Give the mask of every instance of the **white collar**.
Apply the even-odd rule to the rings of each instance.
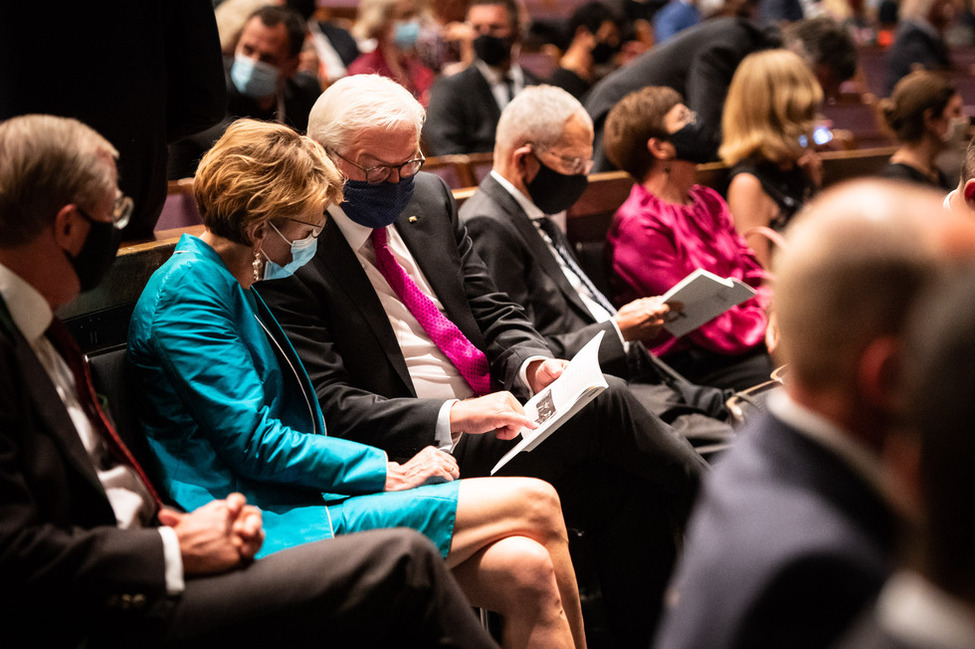
[[[344,211],[338,204],[332,204],[327,209],[328,213],[340,230],[353,251],[358,251],[370,237],[373,229],[354,222]]]
[[[491,86],[495,86],[504,82],[504,72],[501,68],[489,65],[479,59],[475,59],[474,64]],[[524,84],[524,76],[521,66],[515,62],[512,62],[507,73],[516,87]]]
[[[891,577],[881,592],[877,604],[877,617],[880,625],[896,637],[905,640],[913,646],[922,646],[934,649],[962,649],[972,647],[975,636],[975,617],[972,607],[949,595],[915,572],[899,571]]]
[[[0,292],[10,312],[15,324],[27,340],[32,344],[41,337],[51,324],[53,317],[53,312],[49,304],[40,292],[9,268],[0,263]]]
[[[518,189],[509,181],[492,168],[490,174],[516,201],[530,219],[534,220],[546,216],[544,212],[532,202],[532,200]]]

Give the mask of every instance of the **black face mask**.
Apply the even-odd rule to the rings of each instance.
[[[553,170],[540,160],[540,170],[532,181],[527,184],[527,189],[534,204],[547,214],[555,214],[566,209],[576,202],[585,190],[588,184],[588,178],[585,174],[569,175],[563,174]]]
[[[117,230],[112,222],[96,221],[84,215],[89,222],[90,227],[84,243],[77,256],[73,257],[65,251],[65,254],[77,274],[82,292],[88,291],[96,287],[114,262],[121,239],[121,232]]]
[[[702,131],[700,122],[691,122],[666,138],[674,145],[677,159],[700,164],[709,162],[715,159],[716,150],[712,141]]]
[[[619,49],[619,46],[614,46],[600,40],[591,51],[592,60],[594,64],[601,65],[609,62]]]
[[[488,65],[493,66],[499,65],[510,58],[511,48],[513,44],[511,38],[501,38],[483,34],[474,39],[473,46],[475,52],[478,58]]]

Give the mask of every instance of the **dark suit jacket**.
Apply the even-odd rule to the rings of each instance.
[[[101,133],[119,150],[119,186],[136,203],[132,218],[124,233],[126,239],[150,238],[166,197],[166,143],[206,129],[219,121],[226,113],[226,96],[213,6],[211,0],[105,0],[95,3],[61,2],[24,2],[5,5],[0,34],[0,120],[25,113],[45,113],[75,117]]]
[[[317,255],[291,278],[258,284],[258,290],[274,312],[306,366],[322,406],[329,432],[385,449],[394,458],[408,458],[434,442],[435,425],[442,399],[417,399],[406,363],[381,303],[348,243],[334,222],[329,220],[319,240]],[[396,228],[429,281],[449,317],[472,343],[487,354],[495,389],[514,388],[520,366],[530,355],[552,356],[542,338],[532,329],[521,308],[498,290],[458,219],[452,194],[439,177],[420,172],[412,200],[397,221]]]
[[[152,619],[162,619],[166,601],[163,548],[160,534],[154,529],[121,530],[80,438],[50,379],[31,348],[12,321],[5,304],[0,299],[0,584],[0,621],[8,638],[29,638],[38,646],[74,646],[86,629],[107,625],[146,624]]]
[[[897,82],[912,71],[912,66],[918,64],[928,70],[947,70],[951,68],[951,61],[948,48],[944,41],[936,38],[916,24],[906,21],[898,30],[893,44],[886,54],[885,63],[886,70],[885,83],[886,96],[890,96]]]
[[[478,191],[461,206],[460,215],[471,236],[476,251],[487,265],[497,285],[525,310],[529,319],[545,338],[555,357],[570,358],[599,331],[605,331],[598,358],[604,372],[626,378],[629,374],[624,346],[611,322],[598,323],[567,279],[560,266],[533,224],[512,195],[490,175],[480,183]]]
[[[895,527],[894,516],[878,494],[833,453],[769,414],[745,429],[736,446],[728,450],[709,477],[690,522],[684,556],[674,580],[678,601],[665,618],[655,646],[659,648],[697,647],[720,648],[827,647],[853,621],[860,610],[878,591],[891,569]]]
[[[495,134],[501,111],[487,81],[476,66],[472,64],[459,73],[438,79],[431,88],[426,120],[422,132],[422,140],[426,154],[432,156],[486,152],[494,150]],[[523,69],[526,86],[538,83],[537,77]]]
[[[697,113],[707,135],[713,138],[715,151],[720,139],[720,124],[724,101],[731,79],[741,60],[754,51],[776,46],[781,42],[777,30],[763,31],[743,18],[717,18],[707,20],[676,35],[658,47],[653,48],[601,80],[591,89],[584,105],[594,121],[595,136],[594,147],[595,171],[607,170],[616,168],[603,156],[602,131],[608,112],[626,95],[647,86],[667,86],[676,90],[683,96],[685,104]]]

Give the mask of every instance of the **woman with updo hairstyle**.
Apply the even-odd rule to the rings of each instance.
[[[678,339],[663,332],[650,346],[653,352],[694,383],[738,390],[768,381],[772,366],[764,343],[767,322],[766,311],[771,292],[764,284],[765,273],[734,226],[727,204],[714,189],[696,184],[695,152],[701,150],[695,114],[683,104],[681,96],[669,87],[646,87],[623,98],[608,114],[604,130],[604,148],[609,159],[636,180],[629,196],[616,213],[607,237],[608,276],[613,300],[620,306],[640,297],[659,296],[699,267],[722,277],[733,277],[757,289],[758,294]]]
[[[315,256],[328,205],[342,201],[343,178],[320,144],[285,126],[245,119],[234,122],[201,161],[193,188],[206,228],[200,237],[183,234],[171,258],[153,274],[135,308],[130,325],[128,358],[139,399],[139,416],[170,498],[187,511],[236,491],[262,510],[266,539],[258,557],[299,544],[370,529],[410,527],[424,534],[435,544],[473,605],[500,612],[504,621],[502,644],[508,647],[585,647],[580,601],[559,500],[554,488],[541,480],[517,477],[460,479],[456,459],[439,449],[429,446],[404,463],[390,461],[383,450],[341,438],[341,431],[328,430],[314,388],[293,346],[260,295],[260,281],[286,277]]]
[[[962,113],[963,100],[952,81],[944,75],[935,72],[920,70],[907,75],[897,83],[891,96],[880,101],[877,108],[884,123],[897,139],[900,145],[880,175],[887,178],[904,180],[948,191],[954,188],[934,161],[941,152],[952,147],[960,149],[967,140],[969,120]]]
[[[822,184],[822,164],[813,147],[813,133],[816,114],[824,94],[808,64],[795,53],[781,48],[754,53],[743,59],[732,78],[722,116],[722,142],[718,156],[731,168],[727,198],[736,227],[754,251],[759,262],[767,269],[770,259],[769,238],[763,234],[765,227],[780,232]]]

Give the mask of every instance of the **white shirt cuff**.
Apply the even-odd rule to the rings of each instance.
[[[450,408],[460,400],[452,399],[445,402],[442,406],[438,414],[435,431],[435,440],[439,449],[452,454],[455,445],[450,430]]]
[[[528,382],[527,377],[527,367],[533,362],[540,360],[548,360],[549,357],[541,356],[531,356],[521,365],[519,372],[519,379],[523,385],[527,388],[532,395],[534,392]]]
[[[184,591],[185,585],[182,560],[178,537],[171,527],[163,526],[157,528],[163,542],[165,569],[165,580],[168,595],[179,595]]]

